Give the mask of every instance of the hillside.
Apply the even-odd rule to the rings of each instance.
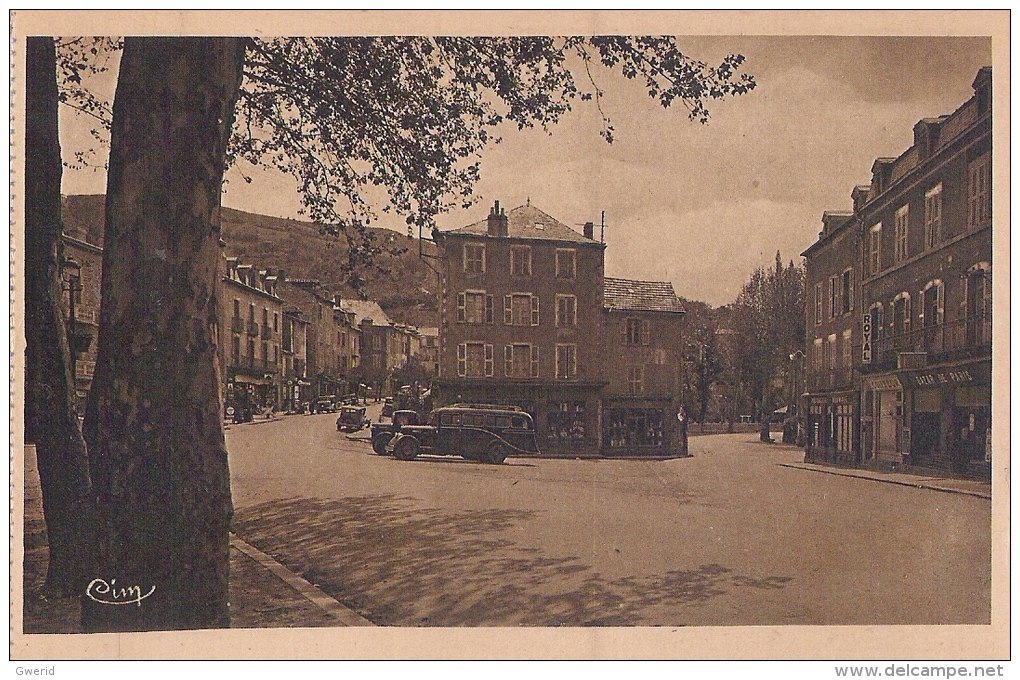
[[[346,255],[346,243],[334,237],[320,234],[318,226],[310,222],[272,217],[223,207],[221,214],[221,233],[228,255],[266,269],[283,269],[289,278],[318,279],[327,291],[355,298],[356,292],[344,284],[340,266]],[[373,229],[380,240],[387,239],[393,246],[407,248],[407,252],[399,256],[383,255],[379,262],[392,273],[387,277],[373,271],[365,274],[368,281],[365,292],[369,299],[377,300],[390,317],[397,321],[422,326],[438,326],[438,313],[436,304],[437,278],[419,257],[419,241],[389,230]],[[97,242],[101,240],[105,196],[101,195],[64,196],[63,202],[65,229],[76,227],[88,232],[90,241]],[[422,244],[425,255],[436,255],[435,246],[428,240]]]

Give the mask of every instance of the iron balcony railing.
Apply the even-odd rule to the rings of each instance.
[[[932,356],[955,351],[978,348],[991,344],[991,315],[975,314],[946,323],[918,327],[902,333],[886,335],[873,342],[874,363],[883,364],[895,363],[900,352],[923,352],[929,354],[929,361]]]
[[[240,334],[244,333],[245,328],[245,324],[244,319],[239,316],[234,316],[231,320],[231,328],[232,332]]]
[[[256,338],[259,334],[260,328],[259,324],[255,320],[249,319],[247,323],[247,327],[248,335]]]

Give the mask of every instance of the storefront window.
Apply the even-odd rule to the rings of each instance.
[[[660,409],[610,409],[609,414],[609,423],[606,433],[606,445],[613,447],[661,447],[665,445],[664,428],[664,412]]]
[[[583,441],[586,437],[585,402],[581,401],[571,402],[549,402],[548,419],[548,435],[551,440],[566,443]]]

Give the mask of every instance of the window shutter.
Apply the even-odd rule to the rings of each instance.
[[[465,322],[466,318],[466,293],[458,293],[458,298],[457,321],[460,322]]]
[[[462,377],[467,375],[467,347],[466,343],[460,343],[457,347],[457,374]]]
[[[485,295],[485,322],[488,324],[493,324],[493,295]]]
[[[512,295],[504,295],[504,325],[512,325],[513,321],[512,316]]]
[[[641,320],[641,343],[644,345],[650,345],[650,322],[647,320]]]
[[[539,378],[539,347],[534,345],[531,348],[531,374],[533,378]]]
[[[855,308],[854,291],[854,274],[853,269],[850,269],[848,273],[848,284],[849,288],[848,295],[850,303],[850,311],[853,311]]]
[[[513,375],[513,345],[505,345],[504,350],[505,376],[510,377]]]
[[[944,283],[940,283],[938,286],[937,299],[937,315],[936,324],[941,325],[944,323]]]
[[[905,333],[910,331],[911,325],[911,303],[909,297],[905,297],[903,300],[904,308],[904,327],[903,329]]]
[[[493,345],[489,344],[484,344],[484,367],[485,377],[493,377],[494,373],[494,368]]]
[[[628,345],[628,333],[629,323],[627,319],[623,319],[621,327],[621,345]]]
[[[531,314],[531,326],[538,326],[540,322],[539,309],[539,298],[537,295],[531,297],[531,308],[532,306]]]

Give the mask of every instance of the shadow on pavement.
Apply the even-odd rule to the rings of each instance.
[[[533,548],[522,547],[506,537],[507,532],[534,518],[535,512],[522,510],[448,511],[414,508],[410,499],[393,496],[372,496],[335,500],[293,499],[273,501],[237,510],[234,520],[234,532],[377,625],[412,626],[581,626],[682,625],[680,606],[697,605],[741,587],[766,590],[782,588],[793,579],[776,576],[757,578],[736,574],[719,564],[702,565],[696,569],[670,571],[655,577],[606,579],[576,557],[548,557]]]

